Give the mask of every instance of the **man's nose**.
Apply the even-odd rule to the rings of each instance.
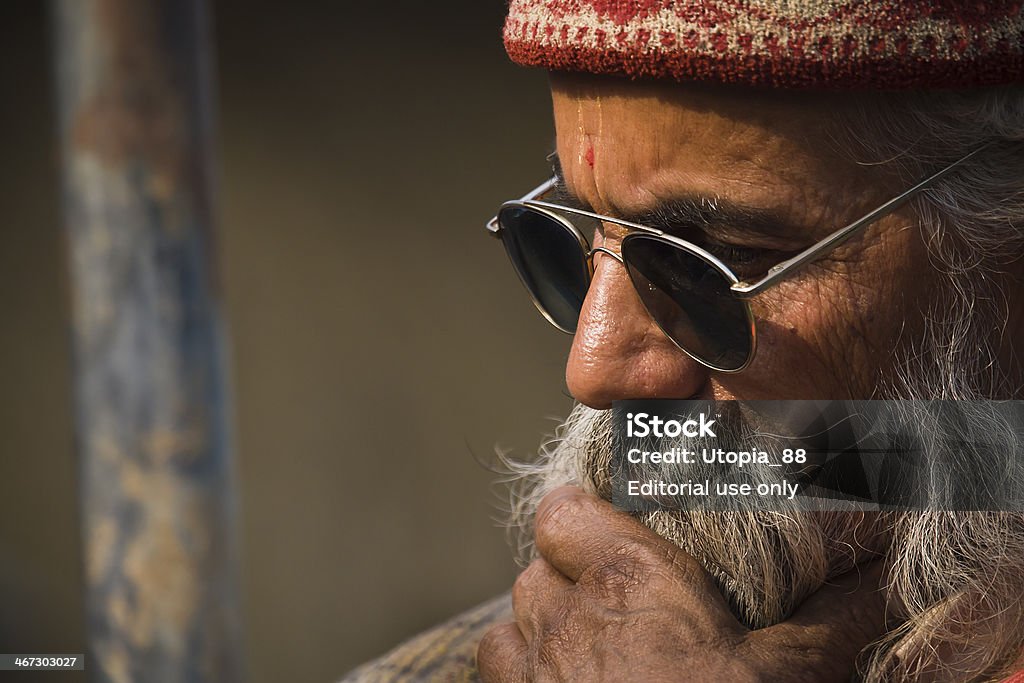
[[[594,277],[584,302],[566,369],[567,387],[576,400],[595,409],[608,409],[614,400],[633,398],[692,398],[703,392],[708,380],[708,370],[681,351],[665,335],[650,317],[640,300],[623,265],[606,254],[596,252]]]

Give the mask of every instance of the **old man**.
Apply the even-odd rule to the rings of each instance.
[[[514,505],[530,562],[513,589],[511,612],[501,598],[420,637],[352,674],[354,680],[617,681],[1003,681],[1024,667],[1024,516],[1018,511],[907,511],[895,513],[716,514],[669,510],[628,514],[610,505],[611,403],[625,399],[1020,399],[1024,384],[1024,23],[1021,2],[793,0],[512,0],[505,28],[505,45],[514,62],[549,69],[557,141],[553,178],[503,209],[490,225],[539,310],[555,327],[574,335],[565,378],[578,405],[536,463],[512,466],[522,477]],[[994,421],[973,427],[1004,446],[999,455],[1012,472],[1017,436]]]

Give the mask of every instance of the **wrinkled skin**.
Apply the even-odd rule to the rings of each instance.
[[[878,588],[880,566],[877,562],[816,593],[785,623],[752,632],[733,617],[711,579],[696,561],[611,505],[572,487],[563,487],[546,496],[537,513],[536,540],[540,556],[519,577],[512,592],[516,623],[495,627],[483,638],[478,651],[478,665],[483,681],[627,681],[721,683],[850,681],[856,654],[884,629],[884,600]]]
[[[806,247],[905,190],[908,184],[840,155],[824,124],[850,97],[759,95],[746,90],[655,84],[562,75],[552,79],[558,151],[567,187],[585,204],[602,214],[617,215],[648,209],[662,199],[688,195],[718,196],[739,205],[775,211],[790,230],[782,238],[719,234],[710,236],[746,247],[792,251]],[[591,407],[606,408],[618,398],[811,399],[868,398],[887,372],[901,335],[914,336],[926,300],[938,277],[929,264],[916,219],[907,207],[873,224],[860,235],[752,300],[758,324],[758,353],[750,368],[736,375],[714,374],[679,352],[646,315],[620,263],[599,254],[593,279],[565,373],[572,396]],[[610,226],[594,242],[618,252],[621,230]],[[754,274],[774,264],[770,257]]]
[[[699,564],[625,514],[572,489],[551,495],[541,506],[536,525],[538,558],[517,580],[513,596],[517,623],[494,628],[479,646],[478,661],[484,681],[832,681],[849,680],[857,653],[884,631],[883,607],[873,569],[814,595],[787,623],[750,633],[730,615],[721,596]],[[731,88],[637,83],[618,79],[556,74],[551,78],[558,150],[567,189],[586,207],[609,216],[637,215],[667,198],[701,195],[775,213],[788,230],[782,235],[758,236],[727,230],[707,237],[739,246],[792,253],[806,247],[900,193],[912,183],[844,156],[824,123],[853,100],[847,95],[787,95]],[[601,410],[624,398],[776,399],[869,399],[894,369],[894,349],[921,333],[923,314],[938,290],[939,276],[931,267],[915,217],[906,207],[867,228],[861,234],[753,300],[758,326],[758,353],[749,369],[735,375],[709,371],[678,350],[646,314],[621,263],[600,253],[567,364],[566,379],[574,399]],[[608,225],[592,242],[618,252],[622,229]],[[751,265],[752,275],[762,274],[784,256]]]

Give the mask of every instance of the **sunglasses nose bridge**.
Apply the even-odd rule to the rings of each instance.
[[[610,256],[624,266],[624,262],[623,257],[607,248],[603,247],[594,247],[588,252],[587,256],[588,260],[592,260],[595,254],[599,252]]]

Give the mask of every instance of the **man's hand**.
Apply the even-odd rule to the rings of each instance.
[[[884,631],[884,599],[878,587],[880,563],[849,575],[811,596],[787,622],[751,632],[732,616],[721,593],[699,563],[628,515],[573,487],[564,487],[549,494],[538,508],[535,527],[536,545],[540,555],[519,577],[512,592],[516,622],[495,627],[480,642],[477,657],[480,674],[486,683],[520,683],[528,681],[690,681],[694,682],[803,681],[814,682],[849,681],[858,652]]]

